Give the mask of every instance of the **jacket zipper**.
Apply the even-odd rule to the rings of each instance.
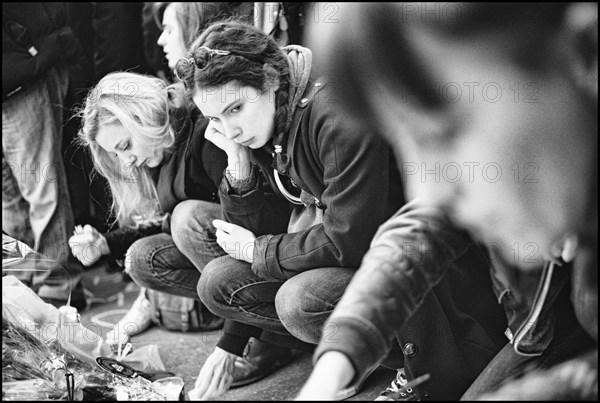
[[[528,332],[538,320],[549,290],[555,264],[554,262],[547,262],[544,268],[540,285],[538,288],[533,306],[528,316],[523,324],[518,329],[515,333],[512,341],[514,350],[521,355],[530,356],[537,356],[543,353],[536,353],[530,354],[519,351],[519,344]]]

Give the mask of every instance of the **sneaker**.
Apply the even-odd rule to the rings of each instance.
[[[333,400],[339,401],[347,399],[356,395],[362,388],[366,380],[377,367],[377,365],[364,374],[362,378],[355,383],[337,392]]]
[[[404,390],[402,389],[407,385],[408,381],[405,374],[404,368],[399,368],[397,372],[396,378],[391,382],[391,385],[376,398],[375,401],[411,401],[418,400],[418,396],[414,392],[412,388]]]
[[[129,340],[131,336],[138,334],[149,328],[152,323],[154,312],[150,301],[146,298],[145,291],[142,289],[141,293],[134,302],[130,309],[121,320],[115,324],[113,328],[106,336],[106,342],[110,345],[113,350],[118,349],[119,343],[123,347]]]
[[[242,357],[237,357],[234,364],[234,370],[233,381],[231,385],[232,388],[246,385],[258,381],[277,369],[282,367],[294,359],[293,349],[282,347],[273,344],[262,342],[256,338],[251,338],[248,343]]]

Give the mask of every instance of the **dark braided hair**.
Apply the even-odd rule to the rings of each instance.
[[[192,58],[196,66],[179,64],[176,69],[178,77],[182,80],[189,92],[193,93],[199,88],[218,87],[232,81],[236,82],[243,86],[249,86],[264,92],[277,81],[279,85],[276,95],[275,136],[281,136],[288,132],[288,101],[290,86],[290,70],[287,56],[271,38],[251,25],[233,20],[212,24],[193,43],[188,52],[188,57]],[[232,54],[215,56],[201,69],[197,67],[204,51],[201,47],[232,52]]]

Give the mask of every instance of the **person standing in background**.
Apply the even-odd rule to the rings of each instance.
[[[57,263],[53,270],[24,275],[24,280],[33,287],[42,298],[57,305],[66,303],[72,290],[76,289],[70,302],[77,307],[84,306],[83,290],[79,283],[83,267],[70,255],[67,240],[74,228],[73,216],[61,149],[63,138],[63,105],[69,82],[69,67],[74,65],[81,50],[78,40],[69,24],[70,20],[68,3],[3,3],[2,90],[2,169],[3,173],[2,194],[3,232],[30,245],[36,250]]]

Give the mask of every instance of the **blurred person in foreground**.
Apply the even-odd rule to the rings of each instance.
[[[566,4],[381,4],[344,5],[337,24],[313,25],[311,35],[315,52],[337,76],[337,94],[349,111],[384,134],[406,168],[462,167],[463,171],[449,180],[436,180],[436,176],[406,170],[409,196],[419,196],[426,204],[443,209],[457,223],[491,246],[495,261],[492,277],[498,299],[505,309],[509,323],[506,333],[508,342],[462,397],[466,399],[597,399],[597,5],[588,3]],[[322,385],[341,387],[361,370],[348,355],[336,356],[335,347],[321,345],[315,356],[315,368],[298,399],[323,398]],[[357,310],[356,288],[349,288],[328,321],[333,324]],[[489,175],[471,169],[493,163],[498,173]],[[451,83],[463,90],[461,97],[441,90]],[[373,326],[390,331],[382,322]],[[495,93],[485,92],[493,85]]]

